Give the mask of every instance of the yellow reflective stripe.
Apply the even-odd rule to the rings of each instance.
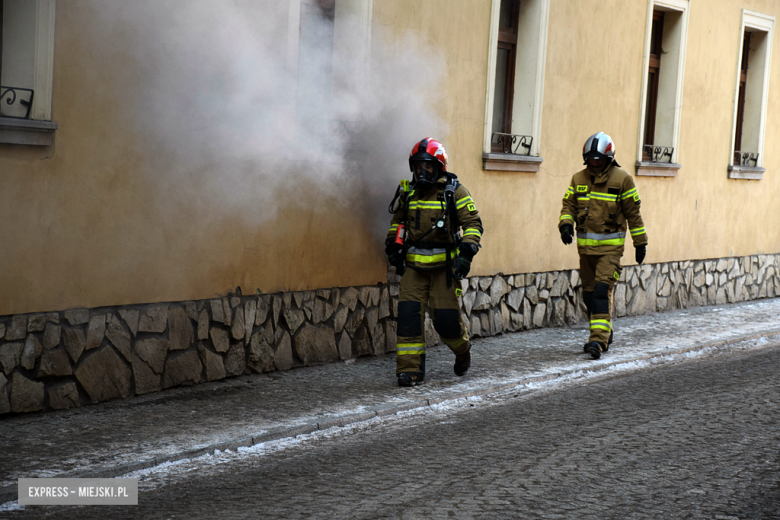
[[[465,343],[466,341],[467,340],[461,337],[460,338],[449,340],[445,338],[442,338],[445,343],[450,347],[454,348],[459,346]]]
[[[578,245],[585,246],[591,246],[614,245],[624,245],[625,241],[625,238],[610,239],[604,240],[588,239],[578,238],[577,241]]]
[[[618,199],[616,194],[611,194],[595,192],[591,192],[590,194],[590,198],[607,201],[614,202]]]
[[[636,188],[632,188],[632,189],[626,192],[621,196],[621,200],[626,200],[624,199],[630,198],[636,194],[637,194],[637,190]]]
[[[579,200],[589,201],[590,200],[590,196],[588,195],[584,195],[586,196],[582,196],[578,197],[578,201]]]
[[[397,343],[396,348],[396,355],[416,355],[425,354],[425,343]]]
[[[429,209],[442,209],[444,204],[443,202],[437,201],[413,201],[409,203],[409,209],[416,209],[420,208],[420,209],[424,208]]]
[[[570,220],[574,221],[573,217],[570,215],[562,215],[559,220],[561,221],[566,219],[570,219]]]
[[[413,262],[425,264],[428,264],[446,261],[446,253],[444,253],[433,255],[422,255],[407,253],[406,260],[409,262]],[[456,256],[456,252],[452,251],[450,255],[452,259]]]
[[[472,198],[473,197],[467,196],[463,198],[456,201],[456,209],[460,209],[467,205],[470,202],[474,202]]]
[[[571,186],[569,186],[567,190],[567,193],[574,193],[574,188]]]
[[[390,226],[390,231],[392,232],[396,231],[399,225],[400,224],[394,224]]]
[[[469,228],[464,231],[464,233],[463,237],[472,235],[481,237],[481,233],[478,229],[474,228]]]
[[[590,323],[590,329],[600,329],[610,331],[611,329],[611,325],[609,321],[607,320],[591,320]]]
[[[641,228],[630,229],[630,233],[633,237],[634,236],[646,233],[646,231],[645,227],[641,227]]]

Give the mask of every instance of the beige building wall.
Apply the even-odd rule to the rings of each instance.
[[[516,273],[574,268],[578,265],[575,248],[562,246],[556,229],[561,200],[573,173],[582,168],[581,147],[587,136],[600,130],[609,133],[616,143],[618,162],[633,175],[640,113],[647,2],[550,2],[542,131],[540,155],[545,159],[538,173],[484,171],[481,164],[486,77],[472,83],[463,77],[451,81],[445,116],[453,125],[447,141],[453,169],[473,193],[485,220],[484,248],[474,263],[475,274]],[[742,8],[778,17],[780,6],[769,1],[691,1],[679,151],[680,172],[676,178],[636,177],[650,240],[647,263],[780,252],[780,237],[774,230],[778,216],[771,210],[779,185],[780,147],[776,145],[780,104],[778,39],[774,38],[764,159],[765,172],[762,181],[727,179],[736,79],[738,65]],[[466,75],[457,64],[462,57],[478,51],[485,53],[490,2],[480,2],[481,12],[447,20],[453,24],[444,32],[457,37],[440,39],[437,44],[447,46],[451,73]],[[430,1],[422,18],[443,10],[444,6]],[[630,244],[623,263],[634,264]]]
[[[159,154],[127,121],[127,92],[143,84],[133,57],[105,63],[98,49],[127,35],[90,29],[105,22],[96,15],[95,1],[82,0],[57,3],[52,119],[60,124],[53,147],[0,145],[0,244],[0,315],[74,308],[210,298],[239,286],[246,293],[372,284],[385,280],[382,234],[375,222],[389,219],[384,204],[368,208],[348,181],[335,193],[293,182],[279,184],[273,197],[285,201],[272,216],[256,219],[228,212],[203,211],[211,194],[189,184],[187,167]],[[475,260],[472,274],[519,273],[576,268],[576,249],[562,246],[557,231],[560,202],[572,174],[581,168],[581,146],[587,136],[602,129],[616,141],[618,161],[633,174],[639,121],[647,5],[646,1],[552,1],[550,7],[544,83],[540,155],[545,159],[538,173],[484,171],[482,164],[491,4],[489,0],[374,1],[372,28],[402,37],[414,33],[444,58],[444,81],[426,98],[449,126],[449,134],[440,137],[450,154],[451,168],[474,195],[485,225],[484,247]],[[762,181],[727,180],[742,8],[778,17],[780,6],[769,0],[691,0],[678,162],[683,166],[676,178],[636,177],[650,240],[647,263],[780,252],[776,198],[780,160],[780,51],[774,38],[764,159],[765,172]],[[198,194],[189,205],[168,209],[160,203],[179,189]],[[405,128],[411,144],[430,132],[425,128]],[[398,153],[398,179],[407,174],[406,155]],[[164,174],[178,181],[165,184],[166,194],[154,180]],[[634,263],[630,245],[624,263]]]

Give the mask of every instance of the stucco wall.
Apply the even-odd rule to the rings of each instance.
[[[52,148],[0,145],[0,241],[4,246],[0,261],[0,315],[210,298],[240,286],[245,294],[374,284],[385,277],[381,229],[394,181],[385,176],[371,189],[343,177],[320,184],[291,179],[276,183],[268,197],[235,210],[220,201],[190,166],[160,151],[128,118],[146,109],[137,91],[145,85],[135,56],[120,43],[129,37],[97,14],[98,0],[74,0],[57,4],[53,117],[60,125]],[[647,5],[646,1],[551,2],[540,147],[544,161],[538,174],[482,171],[482,150],[491,1],[482,0],[412,2],[398,0],[373,3],[373,32],[405,38],[414,33],[444,75],[438,86],[425,93],[425,103],[438,113],[449,129],[438,135],[450,153],[451,168],[472,192],[485,222],[484,247],[474,262],[472,275],[568,270],[577,266],[576,251],[561,244],[556,229],[561,198],[572,174],[581,167],[580,150],[585,137],[601,129],[611,134],[617,145],[617,159],[632,174],[636,149]],[[650,240],[647,261],[653,263],[780,252],[775,196],[779,188],[780,43],[774,38],[763,181],[727,180],[742,7],[778,17],[780,6],[769,0],[692,0],[689,23],[679,153],[682,168],[675,179],[636,177]],[[407,149],[416,139],[437,131],[416,123],[388,125],[387,132],[400,133]],[[383,157],[398,179],[408,174],[405,149]],[[262,192],[263,178],[249,166],[240,187]],[[370,184],[374,163],[362,166]],[[120,50],[106,62],[105,46]],[[317,165],[302,162],[301,170],[316,171]],[[220,164],[204,166],[219,174]],[[623,262],[633,263],[630,250]]]
[[[447,119],[454,123],[447,141],[453,168],[469,187],[483,214],[486,230],[483,249],[473,266],[478,274],[572,268],[577,265],[576,251],[561,244],[556,230],[561,200],[572,174],[581,168],[581,146],[587,136],[600,130],[611,134],[617,146],[617,159],[633,175],[640,113],[641,78],[647,7],[647,2],[615,2],[551,2],[546,66],[541,154],[544,161],[538,174],[493,172],[481,170],[482,122],[484,118],[484,86],[450,92]],[[776,212],[771,211],[779,185],[780,149],[777,145],[780,92],[777,79],[780,69],[778,37],[774,39],[764,159],[766,171],[762,181],[731,180],[726,177],[733,120],[734,87],[738,65],[742,8],[778,17],[780,10],[773,2],[700,1],[692,1],[686,57],[679,156],[682,167],[676,178],[635,177],[643,203],[642,210],[649,236],[648,262],[656,262],[780,252],[780,236],[773,231]],[[476,45],[486,54],[485,35],[478,30],[474,40],[467,42],[466,24],[488,25],[490,3],[485,1],[481,20],[463,17],[462,26],[449,28],[458,37],[449,41],[449,45]],[[623,262],[633,264],[631,246]]]

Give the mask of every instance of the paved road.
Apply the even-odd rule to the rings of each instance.
[[[228,464],[191,463],[142,477],[139,507],[38,508],[1,512],[11,518],[305,518],[407,519],[440,518],[580,518],[765,519],[780,519],[780,344],[763,349],[702,357],[697,360],[552,387],[523,394],[465,400],[459,405],[410,413],[408,417],[365,424],[359,432],[315,436],[277,451],[248,452]]]
[[[395,381],[395,356],[364,357],[350,364],[334,363],[280,372],[249,375],[63,411],[2,416],[0,425],[0,517],[5,503],[15,500],[18,477],[55,477],[114,476],[209,452],[247,446],[328,428],[334,423],[355,422],[466,395],[479,395],[518,385],[538,386],[539,381],[562,380],[668,362],[674,359],[717,350],[732,351],[749,350],[780,338],[780,297],[739,304],[705,307],[616,320],[616,340],[609,352],[596,362],[581,351],[588,332],[582,328],[546,328],[475,340],[472,367],[467,376],[459,379],[452,372],[453,356],[445,346],[429,349],[426,385],[410,388],[398,388]]]

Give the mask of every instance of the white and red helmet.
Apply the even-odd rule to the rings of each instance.
[[[582,155],[585,162],[590,158],[597,159],[606,158],[608,164],[614,160],[615,150],[615,146],[611,137],[603,132],[598,132],[589,137],[584,144]]]
[[[426,137],[414,145],[409,157],[409,161],[410,171],[413,171],[413,162],[420,161],[435,161],[439,163],[442,172],[447,171],[447,154],[442,144],[432,138]]]
[[[415,182],[421,185],[432,184],[447,170],[447,154],[443,146],[437,141],[430,137],[426,137],[414,145],[409,157],[409,165],[410,169],[414,174]],[[419,172],[415,172],[414,164],[420,162],[431,162],[434,166],[431,172],[427,172],[424,168]]]

